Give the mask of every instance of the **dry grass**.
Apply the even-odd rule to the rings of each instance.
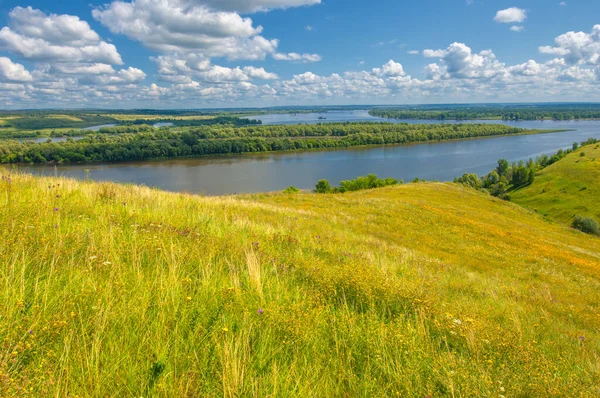
[[[395,396],[597,396],[600,392],[600,240],[544,221],[541,217],[511,204],[450,184],[417,184],[342,195],[280,194],[206,198],[160,192],[138,187],[16,175],[0,183],[0,396]]]

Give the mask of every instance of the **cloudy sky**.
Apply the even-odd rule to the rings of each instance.
[[[389,104],[550,101],[600,101],[600,0],[519,0],[515,1],[493,0],[255,0],[91,0],[0,0],[0,108],[70,107],[155,108],[256,107],[279,105]]]

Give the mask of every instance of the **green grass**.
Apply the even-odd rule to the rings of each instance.
[[[510,194],[511,200],[560,222],[570,225],[576,216],[591,217],[600,223],[600,145],[593,144],[579,149],[570,154],[565,158],[539,172],[533,184]]]
[[[174,396],[370,397],[479,396],[499,397],[598,396],[600,381],[600,240],[554,223],[518,206],[454,184],[420,183],[340,195],[267,194],[209,198],[160,192],[149,188],[14,175],[0,183],[0,396]]]
[[[19,117],[2,118],[2,123],[3,127],[8,128],[12,127],[14,131],[25,131],[45,129],[78,128],[83,128],[98,125],[113,123],[117,120],[110,117],[98,115],[71,115],[50,114],[41,116],[28,115]]]

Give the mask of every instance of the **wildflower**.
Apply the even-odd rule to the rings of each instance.
[[[55,213],[56,212],[60,210],[60,208],[56,207],[58,208],[54,208]]]
[[[187,301],[191,301],[192,299],[193,298],[189,296],[187,297],[186,298]]]
[[[261,309],[258,309],[257,313],[260,315],[261,315],[265,312]]]
[[[29,330],[29,334],[32,335],[33,334],[33,330]]]
[[[112,263],[108,261],[106,261],[102,264],[106,266],[108,265],[112,265]]]
[[[94,260],[97,259],[97,256],[92,256],[88,259],[90,260]]]
[[[583,342],[581,343],[585,342],[585,336],[580,336],[579,338],[580,342]]]
[[[462,323],[463,322],[459,319],[455,319],[454,318],[453,323],[457,325],[461,325]]]
[[[228,332],[229,331],[227,327],[223,327],[222,330],[224,332]]]

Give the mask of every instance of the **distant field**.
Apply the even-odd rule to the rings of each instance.
[[[40,116],[24,116],[5,118],[0,119],[3,125],[11,127],[16,131],[21,130],[34,130],[43,129],[66,128],[83,128],[96,125],[114,123],[115,119],[106,116],[94,115],[80,115],[78,116],[70,115],[51,114]]]
[[[600,223],[600,145],[595,144],[581,148],[557,163],[548,167],[540,172],[531,186],[519,190],[511,194],[511,200],[515,202],[566,224],[570,225],[575,216],[591,217]]]
[[[600,240],[551,222],[521,207],[455,184],[423,183],[339,195],[267,194],[211,198],[161,192],[144,188],[19,175],[0,169],[0,312],[0,396],[124,396],[441,397],[595,397],[600,391]]]
[[[159,114],[155,115],[145,115],[141,114],[137,115],[121,114],[107,114],[103,116],[114,118],[115,120],[122,121],[147,120],[165,119],[186,120],[206,120],[213,119],[217,116],[185,116],[163,115]]]

